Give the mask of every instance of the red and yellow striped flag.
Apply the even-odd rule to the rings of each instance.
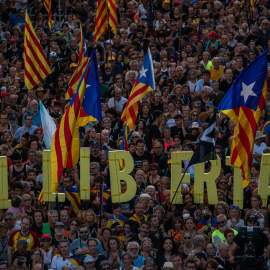
[[[24,50],[24,62],[25,80],[25,84],[29,90],[33,89],[37,84],[43,80],[52,73],[51,69],[37,37],[29,17],[26,11],[25,18],[25,27]]]
[[[250,7],[252,11],[254,11],[256,0],[250,0]]]
[[[51,29],[52,17],[51,4],[51,0],[44,0],[44,5],[48,13],[48,24]]]
[[[102,33],[108,29],[107,16],[107,5],[106,0],[98,0],[97,5],[97,14],[96,18],[95,31],[94,40],[97,41]]]
[[[148,51],[144,59],[144,61],[138,76],[135,82],[124,110],[121,117],[121,120],[127,124],[130,130],[133,130],[137,117],[140,100],[142,100],[149,91],[153,91],[155,88],[155,79],[154,75],[152,59],[151,54],[149,48]]]
[[[80,36],[79,53],[79,57],[78,65],[75,70],[71,78],[69,83],[69,87],[66,93],[66,97],[65,95],[66,100],[70,100],[73,96],[75,92],[78,87],[80,80],[84,72],[89,60],[87,52],[87,50],[83,33],[82,27],[80,24]]]
[[[217,109],[220,110],[230,118],[235,124],[233,139],[231,147],[231,164],[238,167],[242,170],[243,181],[242,188],[244,188],[248,185],[250,177],[250,170],[252,165],[255,136],[262,111],[264,107],[267,90],[267,51],[259,56],[247,67],[239,75],[219,105]]]
[[[117,13],[116,0],[108,0],[109,16],[109,24],[113,33],[116,35],[117,33]]]

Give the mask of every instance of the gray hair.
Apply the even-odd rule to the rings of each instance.
[[[59,242],[59,247],[61,243],[67,243],[70,248],[70,241],[67,239],[61,239]]]
[[[56,214],[57,213],[58,215],[58,211],[56,210],[50,210],[48,213],[48,217],[51,217],[52,214]]]
[[[3,217],[5,218],[7,216],[11,215],[13,219],[14,217],[15,216],[13,212],[6,212]]]
[[[201,246],[201,245],[204,241],[204,236],[202,235],[196,235],[193,239],[193,243],[194,247],[198,247]]]
[[[133,242],[129,242],[127,248],[128,252],[129,250],[129,248],[131,244],[135,244],[139,250],[139,244],[135,241],[131,241]]]
[[[144,198],[146,198],[150,199],[150,196],[148,194],[144,193],[140,195],[139,198],[139,199]]]
[[[227,219],[227,218],[224,214],[220,214],[217,216],[217,220],[223,217],[224,217],[226,221]]]
[[[150,190],[151,190],[155,191],[155,187],[151,185],[150,185],[146,187],[145,191]]]

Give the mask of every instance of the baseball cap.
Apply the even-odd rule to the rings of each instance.
[[[62,105],[61,101],[57,100],[55,102],[54,100],[54,105],[60,105],[61,106]]]
[[[12,114],[11,113],[8,117],[8,119],[16,120],[14,119],[16,119],[16,115]]]
[[[205,105],[205,107],[213,107],[213,102],[212,101],[208,101]]]
[[[90,255],[86,255],[84,259],[83,258],[83,263],[89,263],[94,262],[94,258],[91,256]]]
[[[60,222],[56,222],[54,227],[58,226],[62,226],[65,227],[64,223]]]
[[[142,15],[141,18],[142,19],[147,19],[147,16],[146,15]]]
[[[95,146],[99,147],[99,143],[95,141],[94,140],[91,144],[91,146]]]
[[[106,39],[105,44],[109,44],[113,45],[113,41],[111,40],[107,40]]]
[[[15,38],[11,38],[10,40],[10,44],[11,42],[15,42],[16,44],[16,39]]]
[[[48,238],[51,239],[51,236],[48,234],[43,234],[41,238],[41,240]]]
[[[198,130],[199,127],[199,123],[197,122],[193,122],[192,124],[192,128],[197,128]]]
[[[217,37],[218,36],[216,32],[214,31],[212,31],[206,36],[211,37]]]
[[[258,221],[258,219],[256,215],[250,214],[248,215],[247,216],[246,220],[247,222],[250,221],[254,221],[252,220]]]
[[[3,98],[9,95],[8,94],[7,92],[2,92],[1,94],[1,98]]]
[[[51,57],[55,57],[56,59],[57,55],[55,52],[50,52],[49,56]]]

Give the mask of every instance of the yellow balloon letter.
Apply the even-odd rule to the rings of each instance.
[[[181,151],[183,152],[177,151],[179,152],[174,152],[172,153],[171,182],[171,199],[173,198],[179,183],[183,176],[182,169],[182,161],[185,160],[190,160],[194,152],[190,151]],[[181,186],[180,186],[175,197],[173,201],[173,204],[182,204]],[[183,179],[182,183],[190,183],[190,174],[186,173]]]
[[[109,163],[111,187],[111,191],[112,201],[113,203],[120,202],[125,202],[129,201],[135,197],[137,188],[136,183],[133,177],[129,175],[133,170],[134,166],[134,161],[130,153],[126,151],[110,151],[109,154]],[[127,191],[121,195],[121,191],[120,180],[124,180],[126,182],[127,186]],[[124,161],[125,166],[123,170],[121,172],[120,168],[119,159],[123,159]]]
[[[80,199],[83,200],[89,200],[90,198],[90,152],[89,148],[85,147],[81,147],[80,150]]]
[[[234,167],[234,176],[233,180],[234,185],[233,190],[233,203],[241,209],[243,209],[243,190],[242,188],[243,178],[241,174],[241,169],[237,167]],[[231,166],[230,159],[231,158],[227,156],[226,159],[226,164],[227,166]]]
[[[51,151],[49,150],[44,150],[43,153],[43,169],[42,167],[43,175],[43,196],[42,200],[45,201],[55,202],[56,200],[56,193],[52,193],[51,188]],[[59,202],[64,202],[65,200],[65,194],[63,193],[58,193],[58,198]]]
[[[264,154],[262,155],[261,166],[259,184],[259,188],[258,192],[260,195],[262,199],[263,205],[261,206],[265,207],[267,206],[267,202],[268,196],[270,193],[269,181],[270,167],[270,154]]]
[[[209,173],[205,173],[205,163],[199,163],[195,165],[194,182],[194,202],[197,203],[203,203],[204,189],[204,181],[206,184],[207,188],[208,200],[209,204],[216,204],[218,201],[217,196],[216,185],[215,181],[218,177],[220,173],[221,167],[221,162],[219,156],[217,160],[210,160],[211,164],[211,170]]]
[[[7,157],[5,156],[1,156],[0,159],[0,179],[1,177],[0,186],[0,209],[8,209],[11,205],[11,200],[8,199],[8,176],[7,161]]]

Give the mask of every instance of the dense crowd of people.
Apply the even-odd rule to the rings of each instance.
[[[0,270],[12,269],[17,270],[70,270],[133,270],[137,269],[154,270],[166,270],[267,269],[270,265],[270,235],[268,221],[270,206],[263,208],[258,189],[262,153],[270,153],[270,123],[266,124],[263,131],[256,131],[251,179],[244,192],[243,209],[233,204],[233,167],[225,165],[225,160],[230,154],[235,124],[223,114],[218,114],[217,107],[243,69],[249,65],[258,55],[270,48],[269,1],[257,0],[252,11],[248,1],[206,1],[185,0],[182,6],[179,0],[153,0],[153,21],[149,13],[148,0],[117,0],[117,36],[106,30],[97,41],[93,40],[98,7],[96,1],[71,0],[62,2],[52,1],[53,26],[48,28],[48,16],[42,0],[3,0],[0,4],[0,82],[1,92],[0,115],[0,156],[7,156],[10,209],[0,209]],[[91,191],[89,200],[77,200],[72,196],[80,192],[80,164],[65,170],[57,191],[66,193],[65,201],[60,203],[38,200],[42,187],[42,150],[46,149],[43,139],[39,102],[41,101],[58,126],[66,107],[66,94],[71,76],[78,65],[80,24],[83,30],[89,57],[95,47],[98,62],[102,112],[102,122],[90,123],[80,129],[80,146],[90,148],[90,185]],[[215,153],[221,160],[222,167],[219,176],[216,180],[218,201],[217,205],[209,205],[206,188],[203,203],[194,204],[193,193],[194,165],[188,168],[192,181],[180,186],[184,204],[171,204],[171,154],[175,151],[194,151],[213,114],[216,115],[215,144]],[[128,130],[128,149],[134,160],[134,171],[132,175],[137,186],[136,195],[130,202],[112,203],[110,187],[109,151],[120,149],[124,133],[121,116],[139,72],[149,47],[151,53],[155,78],[155,89],[141,100],[134,130]],[[32,21],[33,26],[53,73],[33,89],[27,89],[24,79],[24,26],[26,8]],[[270,115],[270,91],[268,87],[265,107],[262,113],[259,126],[267,121]],[[255,227],[251,245],[247,249],[243,233],[243,226]],[[126,182],[121,180],[121,194],[127,191]],[[59,7],[64,14],[62,22],[58,21]],[[205,162],[205,172],[211,170],[211,162]],[[183,169],[187,167],[189,161],[183,161]]]

